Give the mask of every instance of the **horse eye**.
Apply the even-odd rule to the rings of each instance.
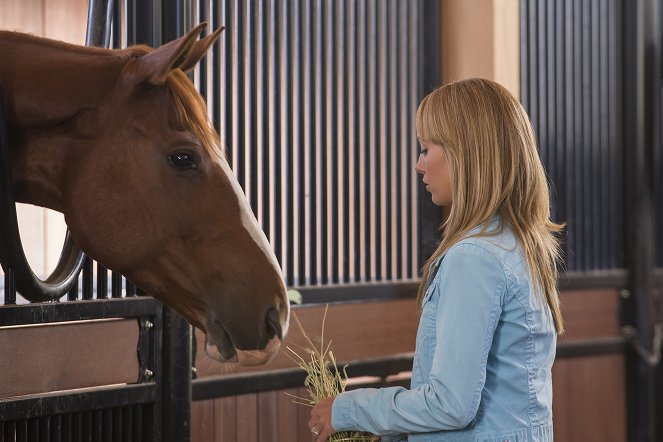
[[[169,155],[169,161],[171,165],[180,170],[195,169],[199,168],[195,160],[195,156],[189,152],[179,152]]]

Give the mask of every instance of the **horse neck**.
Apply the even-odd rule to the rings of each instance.
[[[9,136],[12,167],[12,177],[16,200],[61,211],[61,190],[59,186],[68,168],[76,163],[70,160],[80,155],[79,149],[88,144],[101,124],[94,119],[99,119],[100,107],[112,92],[118,77],[128,58],[124,53],[95,49],[87,49],[14,33],[0,32],[0,77],[4,106],[4,112]]]

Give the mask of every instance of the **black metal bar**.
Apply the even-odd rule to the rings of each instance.
[[[122,285],[123,279],[122,275],[116,272],[112,272],[111,281],[111,296],[114,298],[122,298]]]
[[[122,414],[123,428],[122,435],[120,441],[123,442],[133,442],[133,407],[122,407]]]
[[[123,408],[116,408],[112,410],[112,442],[123,442],[123,428],[125,424],[123,417]]]
[[[4,277],[4,303],[7,305],[16,304],[16,288],[12,269],[6,269]]]
[[[67,300],[72,301],[74,301],[78,299],[79,293],[79,282],[77,279],[72,285],[72,286],[67,293]]]
[[[91,411],[99,410],[108,407],[118,407],[133,404],[144,404],[154,402],[156,395],[156,388],[154,384],[129,384],[131,385],[98,387],[72,392],[64,393],[60,392],[26,396],[17,398],[5,399],[0,399],[0,421],[7,421],[21,419],[28,419],[40,416]]]
[[[441,83],[439,55],[440,44],[439,31],[440,2],[427,0],[422,5],[418,22],[422,28],[420,32],[419,51],[420,49],[419,59],[425,63],[426,69],[421,70],[421,86],[418,99],[419,101]],[[417,258],[417,268],[421,268],[424,263],[432,254],[441,240],[441,236],[438,227],[442,219],[442,209],[433,204],[423,182],[418,179],[417,183],[418,227],[417,225],[419,252]]]
[[[38,440],[41,442],[50,442],[51,428],[50,422],[51,418],[50,416],[41,417],[34,420],[38,421],[37,422],[39,430],[39,436]]]
[[[163,350],[163,375],[162,379],[163,391],[162,406],[163,442],[186,442],[190,440],[191,424],[191,369],[192,365],[191,354],[191,327],[187,321],[172,309],[164,307]]]
[[[91,258],[86,256],[83,266],[82,275],[82,299],[87,300],[93,299],[94,288],[93,273],[93,262]]]
[[[107,298],[108,290],[108,272],[107,268],[98,263],[97,264],[97,297],[101,296],[103,298]]]
[[[110,41],[113,18],[113,0],[89,0],[86,41],[86,46],[92,46],[108,48],[110,44]]]
[[[630,276],[629,281],[630,297],[624,301],[624,325],[633,325],[639,332],[643,344],[647,349],[652,341],[652,331],[657,312],[653,308],[651,296],[651,272],[653,261],[653,243],[650,171],[648,167],[652,149],[653,122],[651,117],[653,109],[653,99],[660,91],[652,89],[652,72],[653,50],[658,43],[653,40],[654,0],[639,0],[624,3],[623,93],[624,101],[623,123],[625,188],[623,193],[629,197],[625,199],[626,261]],[[631,352],[627,361],[628,440],[636,442],[657,440],[655,420],[656,390],[655,371]]]
[[[24,419],[17,422],[16,429],[16,442],[28,442],[28,421]]]
[[[0,307],[0,326],[5,326],[29,324],[37,324],[77,320],[83,320],[117,318],[125,318],[146,317],[155,315],[160,306],[159,302],[150,297],[138,297],[129,299],[113,299],[102,301],[80,301],[75,303],[15,305]]]

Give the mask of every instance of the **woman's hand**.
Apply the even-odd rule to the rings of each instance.
[[[316,442],[325,442],[330,436],[336,432],[332,426],[332,405],[335,398],[330,397],[320,400],[318,403],[312,410],[310,419],[308,425],[312,432],[316,437]]]

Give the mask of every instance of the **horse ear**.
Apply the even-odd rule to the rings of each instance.
[[[209,35],[195,42],[193,48],[189,52],[188,56],[182,64],[177,67],[186,72],[194,68],[197,64],[205,55],[210,46],[218,39],[221,33],[225,28],[222,26]]]
[[[201,23],[185,35],[164,45],[141,57],[139,61],[138,69],[142,78],[149,83],[156,85],[163,85],[169,73],[173,70],[181,66],[189,57],[191,52],[195,46],[196,40],[206,25],[206,23]]]

